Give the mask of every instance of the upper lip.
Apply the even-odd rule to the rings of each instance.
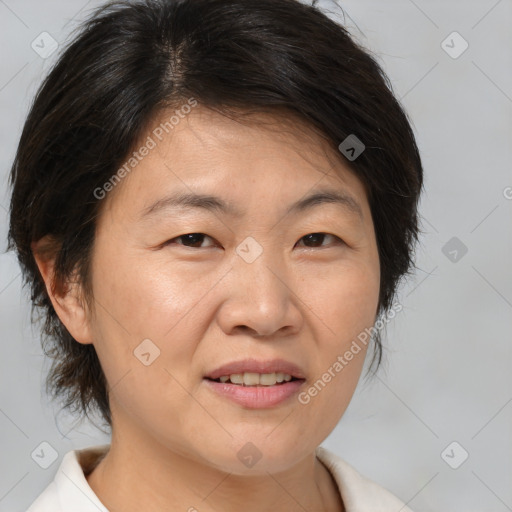
[[[304,373],[299,366],[283,359],[277,359],[262,361],[254,359],[244,359],[246,360],[235,361],[225,364],[212,371],[205,376],[210,379],[217,379],[223,376],[228,376],[233,374],[254,373],[265,374],[282,372],[298,379],[304,379]]]

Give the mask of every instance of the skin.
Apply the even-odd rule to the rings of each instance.
[[[228,362],[251,357],[261,360],[283,358],[299,365],[306,375],[305,390],[318,380],[349,347],[358,334],[375,323],[378,302],[380,269],[373,223],[364,186],[326,140],[296,119],[259,114],[253,118],[260,123],[240,123],[198,106],[141,161],[103,201],[92,256],[93,309],[86,307],[77,282],[56,293],[51,286],[51,263],[36,259],[59,317],[78,343],[94,344],[109,385],[113,424],[111,449],[87,479],[92,489],[110,511],[201,511],[344,511],[343,503],[331,474],[315,456],[315,448],[331,433],[348,406],[361,373],[366,350],[362,350],[307,404],[300,403],[296,395],[276,406],[264,409],[245,408],[212,392],[203,379],[208,372]],[[231,202],[244,212],[235,217],[199,209],[164,209],[141,221],[140,214],[157,200],[175,191],[210,193]],[[361,216],[341,205],[325,202],[299,214],[284,215],[287,206],[319,188],[329,188],[351,196],[360,206]],[[150,338],[161,354],[147,367],[133,353],[142,340]],[[264,252],[249,264],[235,250],[250,235]],[[236,453],[249,441],[263,454],[251,469],[240,462]],[[191,242],[180,235],[199,232],[208,235]],[[332,234],[309,241],[303,237],[312,233]],[[150,126],[156,126],[170,114],[164,113]]]

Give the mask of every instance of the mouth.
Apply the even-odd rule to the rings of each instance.
[[[291,381],[304,381],[304,380],[282,372],[266,373],[245,372],[243,373],[237,373],[228,375],[224,375],[216,379],[206,377],[206,379],[214,382],[231,384],[241,386],[260,386],[265,387],[282,385]]]
[[[236,385],[255,386],[261,385],[266,386],[271,386],[294,380],[305,380],[305,374],[299,366],[283,359],[277,359],[262,361],[254,359],[244,359],[246,360],[234,361],[223,365],[205,375],[206,379],[224,383],[229,382]]]
[[[267,374],[259,375],[257,373],[255,378],[252,374],[245,373],[241,375],[235,374],[234,378],[235,382],[240,375],[244,380],[248,376],[250,384],[246,385],[244,381],[238,384],[230,382],[233,375],[229,376],[229,380],[223,382],[219,379],[213,379],[205,378],[204,380],[208,387],[216,396],[229,401],[247,409],[271,409],[280,405],[291,404],[292,397],[297,395],[302,387],[305,379],[292,378],[287,381],[277,382],[277,377],[272,377],[272,381],[276,380],[275,384],[261,384],[261,382],[256,383],[256,378],[265,380]],[[271,382],[270,377],[267,382]]]
[[[305,381],[305,374],[299,366],[281,359],[262,361],[247,359],[226,364],[211,372],[203,378],[210,390],[218,396],[233,402],[245,408],[254,409],[269,409],[289,402],[290,398],[299,392]]]

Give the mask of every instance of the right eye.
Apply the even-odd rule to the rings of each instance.
[[[184,234],[167,241],[162,245],[166,246],[174,244],[174,240],[183,240],[184,243],[178,243],[175,245],[182,245],[186,247],[195,248],[205,248],[209,246],[201,247],[202,241],[206,238],[213,240],[211,237],[202,233],[190,233],[188,234]]]

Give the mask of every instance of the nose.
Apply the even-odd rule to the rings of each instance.
[[[289,335],[299,332],[302,326],[303,318],[301,311],[301,302],[297,288],[297,279],[281,265],[272,264],[262,255],[250,264],[241,259],[235,262],[234,266],[224,282],[224,300],[218,312],[218,322],[223,331],[228,335],[245,334],[258,339]]]

